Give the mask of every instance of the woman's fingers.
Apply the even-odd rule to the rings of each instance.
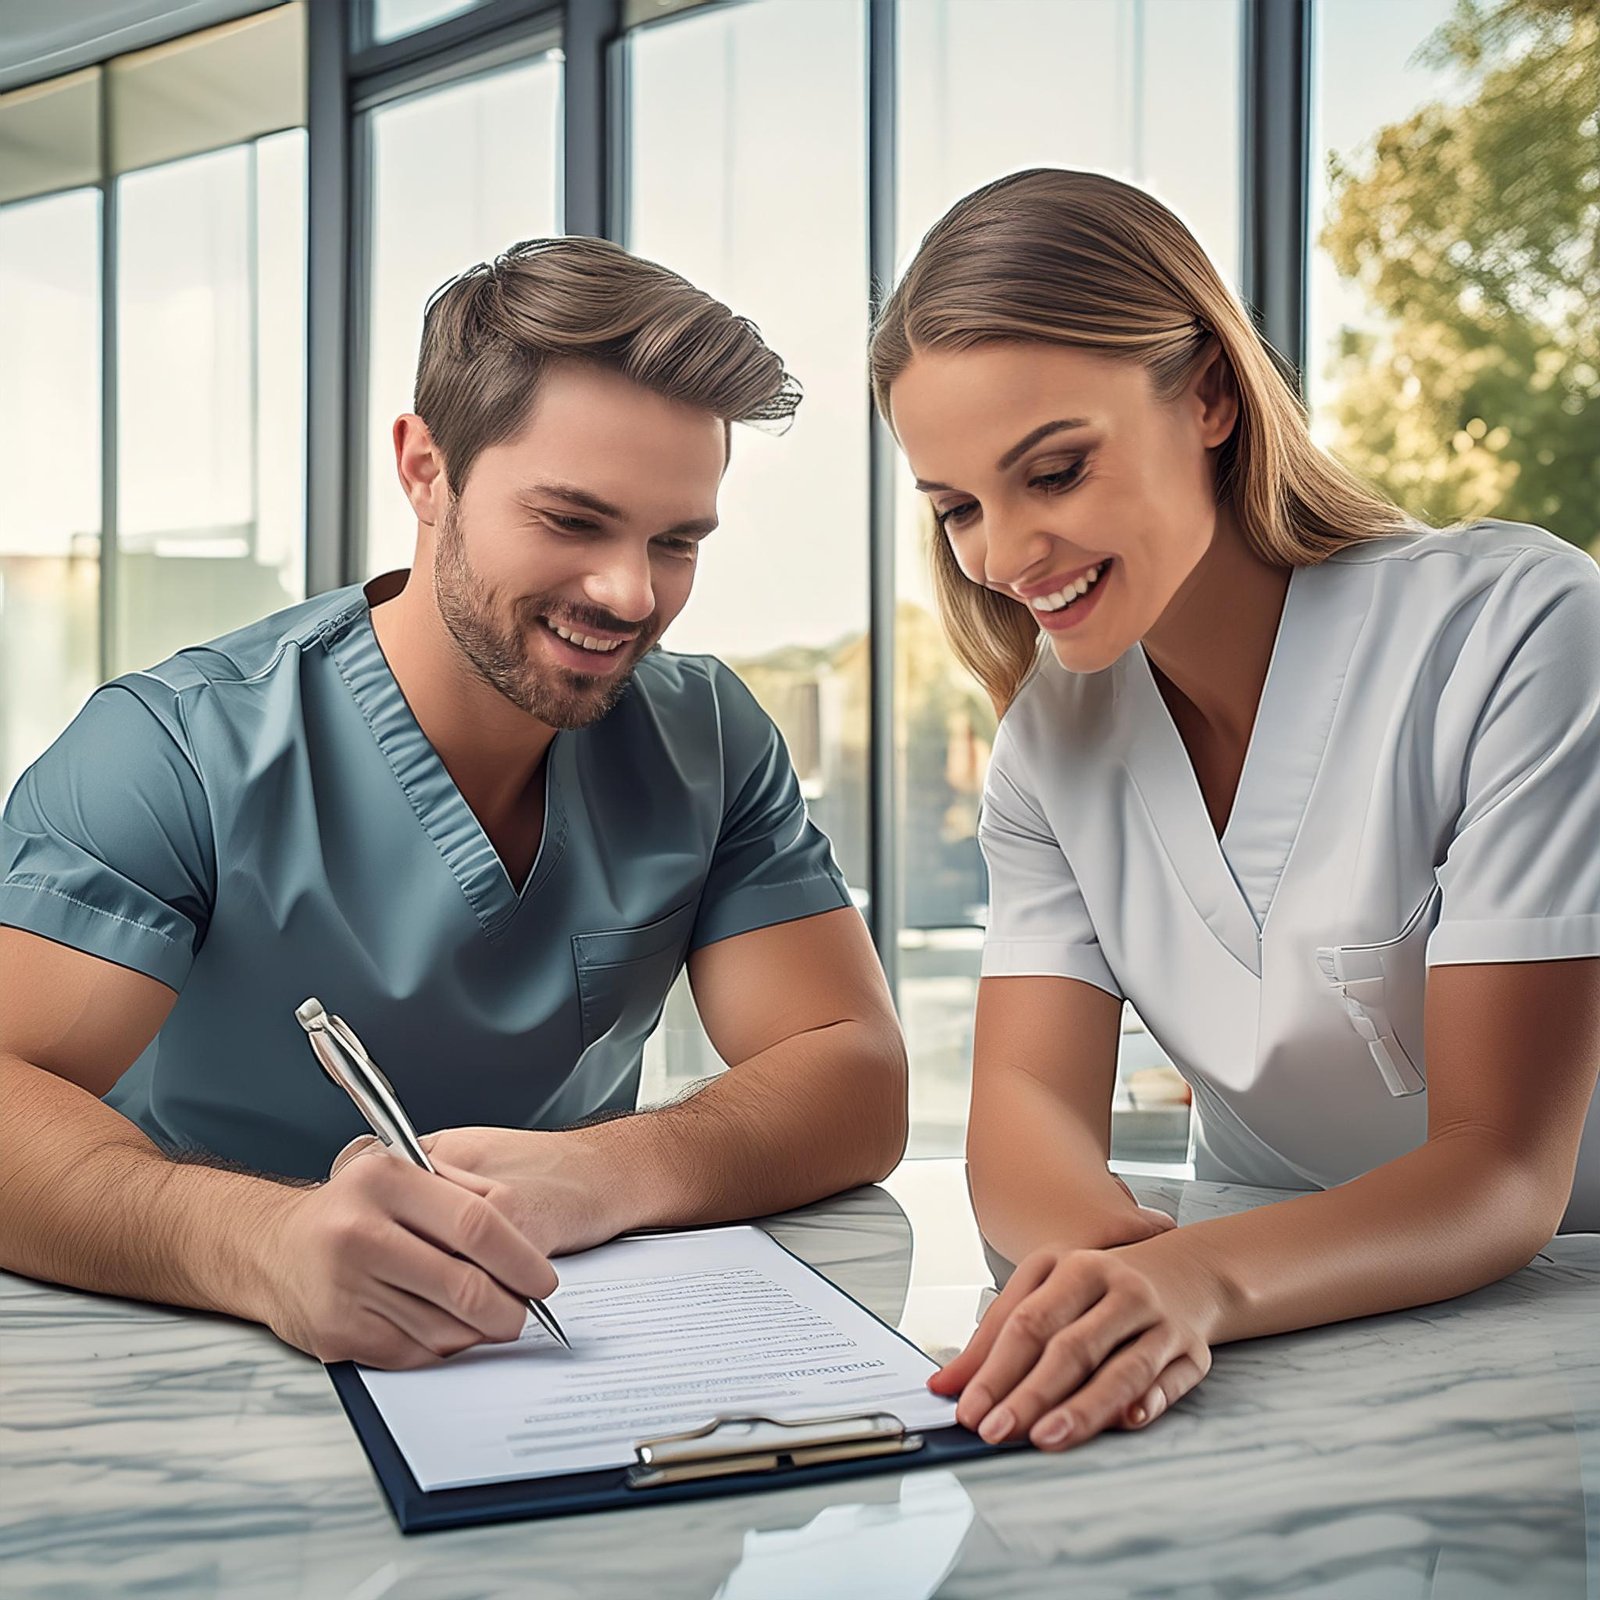
[[[1048,1411],[1035,1425],[1029,1437],[1040,1449],[1053,1449],[1086,1441],[1120,1420],[1136,1406],[1142,1404],[1180,1354],[1179,1334],[1170,1324],[1162,1323],[1152,1328],[1110,1358],[1088,1382],[1066,1402]]]
[[[1011,1313],[1048,1275],[1054,1264],[1055,1257],[1041,1254],[1029,1258],[1017,1266],[1004,1290],[989,1306],[967,1346],[929,1380],[929,1387],[939,1394],[961,1394],[982,1364]]]
[[[1151,1389],[1129,1408],[1122,1421],[1123,1428],[1135,1429],[1147,1426],[1199,1384],[1205,1374],[1193,1357],[1185,1353],[1169,1363]]]
[[[976,1426],[983,1437],[991,1444],[1027,1434],[1046,1412],[1073,1396],[1117,1349],[1147,1330],[1155,1320],[1154,1313],[1131,1299],[1107,1293],[1083,1314],[1048,1338],[1034,1363],[1009,1393],[1001,1392],[992,1412]]]
[[[994,1337],[992,1346],[960,1397],[956,1419],[965,1426],[979,1431],[989,1443],[1010,1436],[1015,1428],[1015,1414],[1004,1400],[1035,1367],[1054,1336],[1079,1318],[1104,1296],[1107,1286],[1103,1273],[1088,1268],[1082,1258],[1064,1257],[1044,1283],[1018,1303]]]

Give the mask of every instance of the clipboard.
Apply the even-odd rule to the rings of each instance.
[[[403,1534],[513,1520],[530,1520],[823,1483],[850,1477],[940,1466],[1027,1446],[1025,1441],[992,1446],[961,1425],[911,1432],[886,1411],[780,1421],[750,1416],[718,1417],[693,1430],[638,1441],[631,1466],[425,1491],[419,1485],[353,1362],[340,1362],[325,1368]],[[829,1278],[831,1288],[860,1305]]]

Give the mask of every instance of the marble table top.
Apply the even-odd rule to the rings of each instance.
[[[1600,1234],[1560,1237],[1524,1272],[1455,1302],[1219,1349],[1209,1380],[1146,1432],[1106,1435],[1062,1456],[1013,1451],[957,1466],[587,1516],[401,1536],[323,1370],[261,1329],[228,1319],[90,1295],[0,1273],[0,1592],[11,1600],[126,1595],[385,1600],[641,1596],[758,1600],[983,1596],[1280,1596],[1311,1600],[1388,1600],[1392,1597],[1594,1597],[1600,1590]],[[779,1239],[936,1356],[965,1341],[993,1280],[969,1210],[961,1162],[915,1161],[886,1182],[766,1223]],[[1130,1177],[1141,1198],[1187,1222],[1275,1199],[1270,1191]]]

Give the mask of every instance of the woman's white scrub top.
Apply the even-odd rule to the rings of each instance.
[[[1097,674],[1071,674],[1048,656],[1002,719],[978,830],[992,881],[983,975],[1067,975],[1129,1000],[1194,1090],[1194,1165],[1199,1178],[1304,1189],[1337,1185],[1418,1146],[1426,1137],[1428,1067],[1422,1029],[1427,967],[1600,956],[1600,569],[1585,553],[1537,528],[1491,521],[1467,529],[1369,541],[1293,572],[1233,809],[1219,842],[1186,750],[1139,645]],[[1591,1106],[1565,1229],[1600,1228],[1600,1111]]]
[[[811,824],[780,734],[734,674],[710,657],[649,652],[617,707],[593,725],[557,734],[546,755],[544,825],[536,863],[517,886],[410,710],[372,630],[367,593],[356,586],[324,595],[97,690],[73,724],[20,780],[0,820],[0,920],[161,980],[179,995],[163,1027],[106,1098],[157,1143],[288,1176],[316,1178],[364,1124],[345,1095],[322,1076],[293,1012],[311,994],[357,1029],[421,1130],[479,1124],[549,1129],[636,1107],[642,1049],[686,956],[711,942],[851,904],[825,837]]]

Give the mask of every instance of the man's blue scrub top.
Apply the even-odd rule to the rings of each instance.
[[[643,1044],[689,951],[726,937],[851,904],[826,839],[810,822],[780,735],[737,678],[712,657],[649,653],[617,708],[591,727],[558,733],[547,756],[546,819],[537,859],[520,893],[410,711],[376,640],[362,587],[322,596],[103,687],[13,790],[0,825],[0,920],[149,975],[180,992],[167,1022],[106,1098],[161,1146],[218,1155],[259,1171],[315,1179],[363,1124],[345,1095],[322,1076],[293,1011],[310,994],[351,1022],[422,1130],[481,1124],[556,1129],[595,1113],[635,1107]]]

